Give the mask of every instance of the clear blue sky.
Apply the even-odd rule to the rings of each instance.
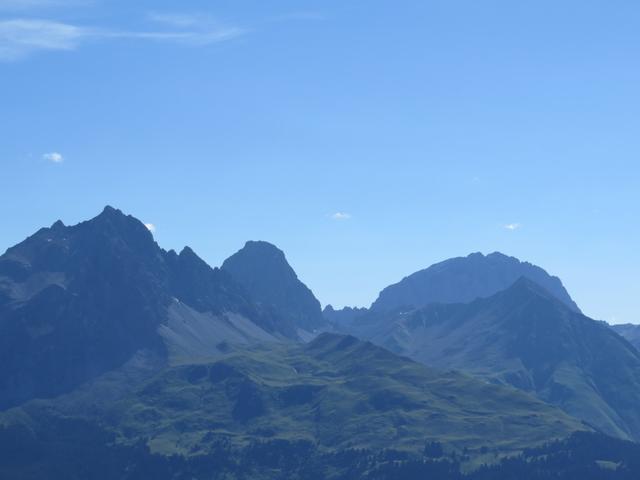
[[[267,239],[283,249],[297,272],[325,305],[369,305],[381,288],[414,271],[449,257],[498,250],[538,264],[561,278],[586,314],[613,322],[640,322],[640,1],[540,0],[527,2],[482,0],[404,1],[200,1],[0,0],[0,251],[60,217],[68,225],[94,216],[108,203],[155,225],[157,241],[166,249],[189,245],[214,266],[251,239]]]

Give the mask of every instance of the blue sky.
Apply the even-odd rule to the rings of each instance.
[[[511,0],[381,1],[200,1],[0,0],[0,219],[0,251],[60,217],[68,225],[93,216],[109,203],[155,226],[155,237],[165,249],[189,245],[214,266],[251,239],[269,240],[284,250],[297,272],[325,305],[369,305],[380,289],[410,273],[448,257],[498,250],[541,265],[560,277],[586,314],[613,322],[640,322],[640,119],[640,2],[580,0],[517,2]]]

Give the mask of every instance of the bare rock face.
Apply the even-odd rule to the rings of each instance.
[[[232,312],[253,324],[263,337],[274,323],[270,316],[259,311],[242,288],[233,281],[228,273],[208,266],[187,248],[180,255],[162,250],[142,222],[111,207],[106,207],[101,214],[89,221],[68,227],[58,221],[49,228],[42,229],[0,257],[0,410],[33,398],[47,398],[69,391],[80,384],[125,363],[139,350],[149,350],[164,358],[167,354],[167,339],[158,334],[159,327],[168,324],[170,306],[177,301],[198,312],[219,316]]]
[[[399,282],[384,289],[370,308],[375,311],[391,310],[402,307],[421,307],[431,303],[466,303],[479,298],[488,297],[509,287],[521,277],[526,277],[543,287],[573,310],[579,312],[579,308],[571,298],[559,278],[550,275],[541,268],[497,252],[485,256],[479,252],[468,256],[450,259],[410,275]]]
[[[230,273],[234,280],[244,287],[253,299],[262,307],[273,312],[274,316],[281,322],[279,329],[285,332],[295,332],[298,328],[310,332],[325,328],[327,323],[322,314],[321,305],[307,286],[299,280],[293,268],[289,265],[283,252],[270,243],[259,241],[249,241],[242,249],[227,259],[222,266],[222,270]]]

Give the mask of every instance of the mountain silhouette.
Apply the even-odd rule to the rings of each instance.
[[[161,362],[172,356],[190,355],[195,352],[210,353],[223,340],[242,342],[253,338],[265,340],[285,337],[271,313],[260,311],[243,288],[225,271],[211,268],[187,247],[179,254],[162,250],[142,222],[111,207],[106,207],[102,213],[91,220],[69,227],[58,221],[49,228],[44,228],[0,256],[0,409],[33,398],[46,398],[68,391],[82,383],[127,362],[140,350],[151,351]]]
[[[488,297],[507,288],[521,277],[526,277],[542,286],[573,310],[579,312],[579,308],[571,298],[559,279],[550,275],[541,268],[526,262],[496,252],[485,256],[480,253],[474,253],[468,256],[449,259],[417,272],[382,290],[370,309],[377,311],[387,311],[402,307],[407,308],[417,308],[432,303],[466,303],[479,298]]]
[[[354,331],[380,345],[434,367],[457,369],[491,381],[510,385],[533,394],[610,435],[637,440],[640,436],[640,413],[636,407],[640,402],[640,353],[607,326],[578,313],[535,282],[523,277],[507,289],[492,296],[464,304],[433,304],[411,311],[400,310],[386,315],[372,315],[362,320]]]
[[[284,322],[286,330],[292,332],[300,329],[307,332],[314,332],[325,327],[326,322],[322,314],[321,305],[307,286],[299,280],[294,270],[288,263],[284,253],[272,244],[262,241],[249,241],[242,249],[224,261],[221,269],[229,273],[236,281],[245,288],[252,298],[264,308],[270,309],[279,320]]]

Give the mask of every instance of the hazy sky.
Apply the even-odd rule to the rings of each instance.
[[[214,1],[0,0],[0,251],[59,218],[69,225],[94,216],[108,203],[156,226],[155,239],[166,249],[189,245],[214,266],[251,239],[267,239],[283,249],[299,275],[325,304],[369,305],[380,289],[414,271],[449,257],[498,250],[540,265],[560,277],[581,308],[590,316],[616,322],[640,322],[640,1],[540,0],[526,2],[478,0],[352,1]]]

